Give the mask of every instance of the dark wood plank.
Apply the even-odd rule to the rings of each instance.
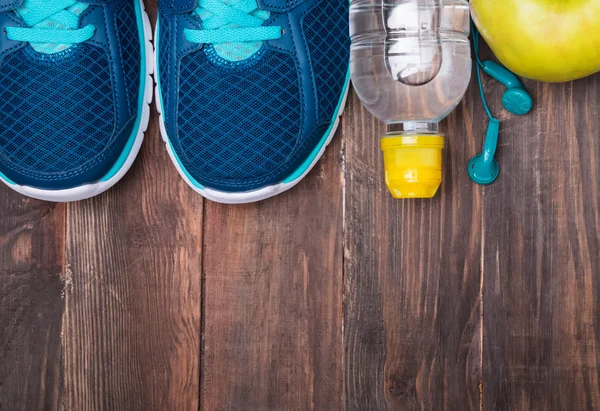
[[[110,191],[94,199],[69,205],[66,255],[70,285],[66,290],[63,344],[65,408],[71,410],[197,410],[199,405],[199,379],[202,231],[202,199],[186,185],[170,162],[158,131],[156,117],[147,133],[141,156],[123,181]]]
[[[0,183],[0,410],[22,410],[57,409],[60,401],[61,375],[61,361],[60,352],[62,315],[64,303],[62,296],[64,284],[65,206],[52,204],[26,198]]]
[[[480,406],[481,346],[480,256],[481,252],[481,196],[468,179],[466,165],[482,132],[483,123],[473,124],[473,107],[464,102],[441,127],[447,134],[447,143],[444,183],[435,200],[393,200],[384,185],[383,162],[379,140],[386,128],[371,116],[354,95],[345,122],[346,147],[345,250],[344,288],[345,292],[345,394],[347,410],[478,410]],[[472,88],[469,99],[476,93]]]
[[[535,112],[523,118],[505,116],[500,155],[502,173],[499,182],[485,190],[484,319],[484,410],[600,410],[600,241],[600,140],[598,136],[600,121],[597,108],[600,104],[600,76],[595,76],[575,83],[552,85],[529,82],[528,87],[536,99]],[[491,83],[490,101],[499,112],[502,86]]]
[[[339,132],[325,155],[311,173],[292,191],[258,204],[243,206],[225,206],[212,203],[206,203],[204,264],[205,274],[204,311],[206,315],[204,333],[202,393],[204,410],[341,410],[342,386],[342,199],[341,136]]]

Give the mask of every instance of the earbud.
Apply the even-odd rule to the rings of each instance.
[[[510,71],[498,64],[492,61],[483,61],[481,65],[482,70],[491,77],[495,79],[508,88],[502,98],[502,103],[506,110],[515,115],[524,115],[529,113],[533,106],[533,101],[531,97],[524,87],[520,80]]]
[[[488,127],[484,144],[483,152],[472,158],[469,164],[468,171],[469,175],[473,182],[482,185],[487,185],[491,184],[497,179],[500,170],[498,163],[495,158],[499,136],[500,127],[500,123],[497,119],[492,118]]]

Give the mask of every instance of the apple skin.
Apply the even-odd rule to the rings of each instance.
[[[482,36],[500,61],[513,72],[523,77],[546,82],[564,82],[586,77],[600,71],[600,0],[471,0],[471,11],[473,19]]]

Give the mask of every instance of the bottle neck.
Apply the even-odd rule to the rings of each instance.
[[[429,122],[401,122],[403,123],[388,124],[387,129],[387,133],[386,137],[392,136],[415,135],[441,135],[438,130],[438,124]]]

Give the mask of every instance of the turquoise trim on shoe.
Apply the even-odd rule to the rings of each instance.
[[[0,179],[1,179],[6,183],[10,185],[16,185],[12,180],[8,179],[5,175],[0,172]]]
[[[283,181],[284,185],[290,183],[301,177],[309,168],[313,163],[319,154],[324,144],[326,143],[337,124],[337,119],[344,108],[344,104],[346,100],[346,96],[350,83],[350,71],[348,71],[346,81],[341,98],[336,109],[336,111],[329,128],[318,145],[307,159],[293,174]]]
[[[105,182],[111,179],[119,172],[126,162],[136,141],[143,115],[143,110],[145,102],[145,92],[147,77],[146,46],[144,28],[143,13],[139,2],[135,1],[136,16],[138,27],[138,33],[140,37],[141,55],[141,60],[142,64],[141,71],[141,78],[138,102],[138,115],[133,130],[123,151],[115,164],[100,181]]]
[[[174,149],[170,141],[166,141],[178,165],[179,169],[183,171],[188,179],[193,185],[199,189],[204,190],[204,187],[193,178],[187,171],[181,162]]]

